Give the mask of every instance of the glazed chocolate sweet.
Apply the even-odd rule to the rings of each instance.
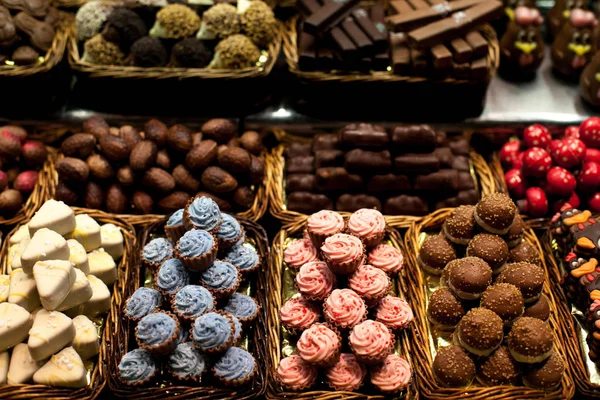
[[[289,174],[287,177],[286,188],[287,192],[297,192],[302,191],[311,192],[315,190],[316,186],[316,179],[315,175],[311,174]]]
[[[289,145],[285,150],[286,155],[288,159],[296,157],[309,156],[311,155],[311,144],[307,143],[302,143],[294,142]]]
[[[457,327],[454,336],[455,344],[461,345],[464,349],[473,354],[479,356],[488,356],[501,345],[503,338],[503,323],[501,318],[492,311],[484,308],[473,308],[462,318]]]
[[[306,214],[311,214],[323,209],[334,209],[330,199],[326,195],[307,192],[295,192],[289,194],[287,197],[287,208],[290,210]]]
[[[539,266],[524,262],[517,263],[511,263],[507,264],[505,269],[498,277],[497,282],[502,283],[509,283],[515,285],[521,292],[526,304],[535,302],[540,296],[543,288],[544,278],[544,271]]]
[[[368,192],[394,192],[411,191],[411,183],[407,175],[398,175],[391,173],[383,175],[375,175],[369,180],[367,184],[367,188]]]
[[[318,190],[325,192],[347,190],[361,190],[364,186],[364,182],[362,176],[354,174],[350,174],[345,168],[339,167],[327,167],[325,168],[320,168],[316,170],[316,186]]]
[[[550,314],[550,309],[548,301],[546,296],[542,295],[537,301],[528,305],[525,309],[523,316],[535,318],[539,319],[543,321],[548,321]]]
[[[529,317],[522,317],[515,321],[509,334],[507,340],[509,350],[514,359],[519,362],[528,364],[539,363],[547,359],[552,353],[554,345],[552,331],[548,324],[538,319]]]
[[[472,300],[480,298],[482,294],[492,282],[492,271],[490,267],[486,262],[479,258],[473,257],[466,257],[461,259],[455,260],[448,264],[446,268],[448,270],[446,282],[451,291],[460,298],[466,300]]]
[[[528,242],[524,241],[509,251],[508,262],[511,263],[525,262],[541,266],[541,262],[538,251]]]
[[[363,173],[361,174],[372,172],[381,173],[385,173],[389,171],[392,165],[392,162],[390,152],[386,150],[380,152],[370,151],[359,149],[355,149],[346,153],[344,166],[351,173]]]
[[[516,385],[519,375],[519,368],[517,364],[510,354],[506,346],[501,346],[495,351],[481,364],[478,370],[478,379],[483,383],[490,386],[509,385]]]
[[[344,153],[340,150],[331,149],[329,150],[318,150],[314,152],[314,162],[315,168],[332,167],[338,167],[344,165]]]
[[[299,173],[310,173],[314,172],[314,156],[296,156],[287,160],[286,166],[288,174]]]
[[[463,304],[460,299],[455,296],[448,288],[442,287],[432,293],[428,303],[427,315],[428,319],[437,329],[446,330],[452,330],[460,321],[465,314],[465,309]]]
[[[442,168],[452,168],[454,157],[450,148],[448,147],[439,147],[434,150],[432,154],[436,156],[438,159]]]
[[[474,206],[460,206],[454,210],[451,214],[445,221],[442,229],[443,233],[448,240],[453,243],[463,245],[468,245],[471,239],[473,238],[476,226],[474,218]]]
[[[467,248],[467,256],[477,257],[483,260],[491,267],[494,274],[498,274],[503,270],[509,255],[509,250],[505,241],[497,235],[485,234],[485,233],[474,236]]]
[[[480,306],[496,313],[503,321],[505,326],[511,326],[515,319],[523,315],[524,311],[524,304],[522,295],[518,288],[513,285],[505,283],[498,283],[488,287],[484,293],[483,293]]]
[[[415,173],[424,174],[439,171],[440,167],[440,160],[435,154],[431,153],[432,154],[404,154],[394,158],[394,169],[399,173]]]
[[[419,252],[418,261],[421,267],[430,273],[438,275],[442,273],[442,271],[448,263],[456,259],[456,252],[450,243],[445,239],[443,235],[438,234],[427,238],[423,243]]]
[[[353,212],[363,208],[368,208],[381,209],[381,202],[376,197],[364,194],[359,194],[355,195],[351,194],[344,194],[339,197],[336,203],[335,209],[339,211]]]
[[[465,351],[459,346],[447,346],[439,349],[434,360],[432,367],[433,374],[439,384],[445,387],[465,387],[470,385],[474,378],[476,373],[475,365],[473,361]]]
[[[312,147],[312,151],[316,153],[317,151],[324,150],[337,150],[340,143],[340,139],[338,134],[332,133],[325,133],[323,134],[319,134],[314,136]]]
[[[506,242],[509,248],[511,249],[519,245],[522,241],[523,237],[524,223],[522,217],[518,214],[517,214],[507,234],[502,237]]]
[[[479,226],[491,233],[499,235],[503,235],[507,233],[512,225],[518,210],[508,195],[496,192],[487,195],[480,200],[475,209],[475,219]]]
[[[544,362],[537,364],[531,364],[523,368],[522,375],[523,385],[539,389],[548,390],[552,389],[558,386],[562,380],[563,375],[565,371],[565,362],[558,352],[553,352],[551,356]]]
[[[346,146],[369,148],[380,148],[388,145],[390,139],[388,134],[382,126],[363,123],[357,124],[349,124],[340,131],[339,135],[341,143]]]
[[[457,191],[459,188],[458,171],[451,169],[444,169],[425,175],[418,175],[415,179],[414,189],[422,191]]]
[[[468,172],[470,170],[468,158],[465,156],[455,156],[452,163],[451,167],[456,170]]]
[[[401,195],[394,197],[388,198],[384,205],[384,215],[408,215],[421,216],[429,214],[429,206],[422,198],[418,196]]]
[[[415,125],[413,126],[400,126],[393,128],[391,135],[392,144],[403,152],[420,153],[430,153],[435,149],[436,143],[436,133],[432,128],[426,125]]]

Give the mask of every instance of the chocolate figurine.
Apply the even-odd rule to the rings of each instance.
[[[598,43],[597,32],[597,20],[592,12],[579,9],[575,9],[571,11],[568,23],[564,24],[560,32],[555,39],[552,45],[551,55],[554,68],[559,72],[567,77],[578,78],[586,65],[590,62]]]
[[[16,27],[15,26],[12,18],[8,9],[0,5],[0,47],[10,47],[17,39]]]
[[[518,7],[514,13],[514,20],[509,23],[506,33],[502,37],[500,44],[501,50],[501,61],[500,65],[506,75],[517,78],[531,77],[539,67],[543,59],[545,46],[543,40],[539,27],[543,23],[543,19],[537,9],[524,7]]]
[[[535,8],[535,0],[503,0],[505,15],[508,21],[514,21],[515,17],[515,12],[517,8],[522,7]]]
[[[549,12],[547,18],[547,27],[550,34],[551,38],[555,38],[558,34],[565,23],[569,19],[571,11],[574,9],[580,9],[587,10],[587,5],[586,0],[556,0],[553,7]]]
[[[580,82],[580,93],[586,102],[593,106],[600,106],[600,51],[597,51],[590,63],[586,66],[581,75]]]

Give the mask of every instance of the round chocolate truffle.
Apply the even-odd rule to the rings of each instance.
[[[522,242],[523,237],[524,223],[522,217],[518,214],[517,214],[507,234],[502,237],[506,242],[509,248],[512,248],[518,245]]]
[[[478,257],[488,263],[494,274],[498,274],[504,269],[509,253],[508,247],[505,241],[497,235],[485,234],[477,234],[470,242],[466,252],[467,256]]]
[[[499,235],[504,235],[509,231],[518,212],[517,208],[508,195],[501,193],[490,193],[480,200],[476,206],[474,217],[478,225],[488,232]]]
[[[523,315],[524,309],[524,304],[522,295],[518,288],[512,284],[504,283],[496,283],[496,284],[488,287],[482,296],[481,307],[491,310],[501,318],[506,326],[511,326],[515,319]]]
[[[536,302],[532,303],[527,307],[525,309],[523,316],[535,318],[539,319],[543,321],[548,321],[550,314],[550,309],[548,301],[546,296],[542,295]]]
[[[433,292],[430,298],[427,312],[428,320],[437,328],[443,330],[451,330],[458,324],[465,313],[464,307],[461,301],[447,288],[443,287]]]
[[[488,358],[480,365],[478,373],[478,378],[482,383],[490,386],[505,385],[515,385],[519,375],[519,371],[517,363],[515,362],[506,346],[501,346]]]
[[[522,375],[523,384],[529,387],[547,390],[557,387],[561,382],[565,369],[565,364],[563,359],[558,352],[553,352],[551,356],[544,362],[536,364],[529,365],[523,368]]]
[[[464,387],[470,385],[475,376],[476,372],[475,364],[465,351],[459,346],[447,346],[439,349],[434,360],[432,367],[433,375],[441,386],[448,387]]]
[[[544,272],[542,268],[533,264],[524,262],[507,264],[505,269],[498,277],[497,282],[502,283],[509,283],[515,285],[522,293],[524,301],[526,304],[535,302],[540,296],[543,288],[544,278]]]
[[[508,262],[511,263],[525,262],[533,264],[540,266],[541,263],[538,251],[529,242],[524,241],[515,247],[510,250],[508,258]]]
[[[473,308],[462,318],[457,327],[454,337],[455,344],[460,344],[464,349],[473,354],[479,356],[488,356],[501,345],[503,338],[503,323],[501,318],[492,311],[484,308]]]
[[[420,266],[429,273],[440,275],[447,263],[456,259],[456,252],[450,243],[445,239],[443,235],[439,234],[427,238],[423,243],[420,250],[418,260]]]
[[[473,238],[476,225],[474,218],[474,213],[475,207],[471,205],[460,206],[454,210],[450,216],[445,221],[442,229],[445,236],[450,242],[461,245],[468,245],[470,240]]]
[[[490,267],[486,262],[479,258],[473,257],[465,257],[452,264],[447,274],[445,281],[452,292],[462,299],[468,300],[480,299],[481,295],[492,282],[492,271]]]
[[[518,362],[531,364],[541,362],[545,360],[552,354],[553,348],[553,338],[552,331],[548,324],[538,319],[529,317],[520,317],[513,325],[511,330],[508,335],[508,347],[513,358]]]

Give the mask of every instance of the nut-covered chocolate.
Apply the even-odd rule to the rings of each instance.
[[[442,271],[448,263],[456,259],[456,252],[450,243],[445,239],[443,235],[434,235],[425,239],[419,251],[418,261],[420,266],[428,272],[436,274],[441,274]]]
[[[565,370],[565,363],[563,358],[558,352],[554,351],[550,357],[545,361],[541,363],[528,365],[523,368],[522,373],[523,384],[526,386],[538,389],[548,390],[557,387],[561,383]]]
[[[457,297],[446,287],[442,287],[433,292],[429,299],[427,314],[428,320],[437,328],[443,330],[451,330],[457,325],[465,314],[465,308],[461,300]]]
[[[151,214],[153,209],[154,201],[152,197],[148,194],[142,191],[137,191],[133,194],[132,201],[133,207],[141,214]]]
[[[112,161],[122,161],[128,158],[130,153],[130,150],[126,142],[121,138],[117,136],[111,135],[103,135],[99,140],[99,144],[101,149],[103,153],[106,158]]]
[[[484,233],[475,235],[467,247],[467,255],[480,258],[486,262],[491,267],[494,274],[500,273],[503,269],[507,260],[509,253],[508,247],[505,241],[497,235],[487,234]]]
[[[515,319],[523,315],[524,311],[524,304],[522,295],[518,288],[513,285],[506,283],[496,283],[486,289],[482,296],[480,306],[496,313],[503,321],[506,326],[510,326]]]
[[[138,171],[144,171],[153,166],[156,160],[157,153],[158,149],[156,144],[152,141],[148,140],[143,140],[134,145],[129,157],[129,164],[132,169]]]
[[[523,233],[525,225],[521,216],[517,214],[512,225],[507,234],[502,237],[507,243],[508,247],[512,249],[517,246],[522,242],[523,237]]]
[[[177,152],[183,153],[187,153],[192,147],[192,140],[191,131],[185,126],[180,124],[176,124],[169,128],[167,135],[167,144],[169,148]]]
[[[71,136],[64,140],[60,148],[62,154],[67,157],[73,157],[82,159],[88,156],[93,150],[96,145],[96,139],[93,134],[79,133]]]
[[[480,298],[482,294],[492,282],[492,271],[490,267],[486,262],[479,258],[473,257],[466,257],[452,262],[452,267],[448,269],[446,282],[448,286],[460,299],[471,300]]]
[[[109,134],[109,125],[105,120],[98,116],[93,116],[83,121],[83,130],[85,133],[89,133],[95,136],[98,141],[102,136]]]
[[[213,140],[219,144],[223,144],[228,142],[237,135],[237,127],[230,121],[226,119],[213,119],[208,121],[202,126],[201,130],[203,134],[204,138]]]
[[[198,192],[201,186],[200,181],[196,179],[192,173],[185,168],[185,166],[180,164],[173,169],[172,174],[178,187],[189,193]]]
[[[450,242],[462,245],[468,245],[470,240],[474,237],[476,224],[474,218],[474,206],[467,205],[456,208],[444,222],[442,230],[445,236]]]
[[[527,317],[523,317],[516,320],[512,327],[507,339],[508,347],[512,356],[516,361],[529,364],[542,362],[551,355],[554,345],[552,330],[548,324],[536,318]]]
[[[204,186],[211,191],[218,193],[226,193],[231,192],[237,188],[238,184],[237,180],[230,174],[221,168],[215,166],[211,166],[206,168],[202,175],[201,180]]]
[[[531,303],[537,300],[541,294],[543,288],[544,278],[544,272],[541,267],[525,262],[507,264],[504,271],[498,276],[497,282],[504,283],[509,283],[514,285],[521,291],[525,303]]]
[[[154,191],[160,193],[167,193],[171,191],[175,188],[176,183],[172,175],[165,171],[159,168],[151,168],[145,172],[142,178],[142,184],[150,191]]]
[[[503,235],[507,233],[512,225],[518,211],[516,206],[508,195],[496,192],[487,195],[480,200],[476,207],[474,216],[476,221],[482,228],[490,233],[499,235]]]
[[[437,381],[441,386],[448,387],[465,387],[470,385],[474,378],[476,373],[476,368],[474,362],[466,352],[459,346],[455,346],[442,347],[438,350],[432,366],[432,372]]]
[[[484,308],[473,308],[462,318],[458,325],[454,336],[456,342],[469,352],[478,356],[488,356],[501,345],[504,336],[502,319],[492,311]]]
[[[245,131],[241,136],[239,140],[241,146],[252,154],[256,156],[260,154],[264,149],[261,137],[257,132],[253,131]]]
[[[125,213],[128,205],[128,200],[126,195],[123,189],[120,185],[114,184],[109,187],[106,196],[106,205],[107,211],[111,213],[120,214]]]
[[[506,346],[501,346],[491,354],[489,358],[482,362],[478,369],[478,378],[485,384],[490,386],[509,385],[515,385],[517,382],[520,374],[518,365],[512,357]]]
[[[81,160],[76,158],[66,157],[58,161],[57,160],[55,167],[61,178],[66,181],[77,182],[85,182],[88,178],[90,172],[87,164]]]
[[[108,179],[112,178],[116,174],[109,160],[100,154],[91,154],[86,160],[86,164],[88,165],[91,176],[98,179]]]
[[[144,125],[145,139],[150,140],[156,143],[159,148],[165,146],[167,139],[167,135],[168,129],[166,125],[160,121],[155,119],[150,120]]]
[[[252,161],[250,153],[246,150],[238,147],[227,146],[225,150],[218,154],[218,161],[221,166],[226,170],[235,175],[242,174],[248,174]]]
[[[524,241],[509,251],[508,262],[511,263],[525,262],[541,266],[541,262],[539,254],[535,247],[528,242]]]
[[[523,315],[527,317],[537,318],[543,321],[548,321],[550,314],[550,309],[548,301],[545,295],[541,295],[539,299],[535,302],[531,303],[526,307]]]
[[[198,170],[206,168],[209,165],[216,159],[217,155],[217,143],[212,140],[204,140],[198,145],[193,147],[188,153],[186,157],[186,166],[191,170]]]

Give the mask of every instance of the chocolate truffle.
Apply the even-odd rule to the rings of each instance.
[[[529,243],[524,241],[509,251],[508,262],[511,263],[525,262],[533,264],[540,266],[541,262],[538,251]]]
[[[522,315],[524,311],[524,305],[523,298],[520,291],[516,286],[506,283],[496,283],[496,284],[488,287],[482,296],[481,307],[488,309],[496,313],[503,321],[506,326],[511,326],[514,320]]]
[[[527,307],[525,309],[523,316],[535,318],[539,319],[543,321],[548,321],[550,314],[550,309],[548,301],[545,295],[541,295],[539,299],[536,302],[532,303]]]
[[[523,238],[524,223],[522,217],[518,214],[517,214],[507,234],[502,237],[506,242],[509,248],[513,248],[521,243]]]
[[[472,239],[467,248],[466,256],[478,257],[488,263],[494,274],[499,274],[504,269],[509,253],[508,247],[505,241],[497,235],[487,234],[478,234]]]
[[[529,317],[520,317],[513,325],[507,340],[509,349],[511,354],[516,361],[529,364],[542,362],[550,356],[553,350],[553,338],[552,331],[548,324],[538,319]]]
[[[440,348],[437,353],[432,366],[433,374],[439,384],[445,387],[464,387],[470,385],[475,376],[476,371],[475,366],[472,360],[464,350],[459,346],[447,346],[449,347]]]
[[[554,388],[560,384],[565,370],[565,364],[563,359],[558,352],[554,352],[544,363],[532,364],[523,368],[522,375],[523,384],[530,387],[547,390]]]
[[[461,319],[455,331],[454,338],[455,344],[460,344],[464,349],[473,354],[479,356],[488,356],[501,345],[503,338],[503,323],[501,318],[492,311],[484,308],[473,308]]]
[[[481,295],[492,282],[492,271],[488,264],[481,259],[474,257],[466,257],[456,261],[448,271],[446,282],[449,288],[461,299],[470,300],[479,299]]]
[[[441,235],[435,235],[427,238],[423,243],[419,252],[418,262],[421,267],[428,272],[434,274],[439,275],[442,271],[448,262],[456,259],[456,252],[450,243]]]
[[[450,216],[446,220],[443,225],[443,232],[445,236],[450,242],[462,245],[468,245],[470,240],[473,238],[476,224],[475,225],[474,214],[475,206],[460,206],[454,210]]]
[[[501,235],[508,233],[518,212],[517,208],[508,195],[500,193],[492,193],[485,196],[476,206],[474,216],[477,224],[490,233]]]
[[[432,293],[431,298],[430,296],[427,312],[428,320],[437,328],[443,330],[451,330],[458,324],[466,312],[462,303],[448,288],[442,287]]]
[[[505,385],[515,385],[516,381],[519,376],[519,372],[517,364],[510,354],[506,346],[501,346],[487,359],[480,365],[478,373],[478,379],[483,383],[490,386]]]
[[[526,304],[534,302],[538,299],[542,292],[544,280],[544,271],[539,267],[533,264],[524,262],[506,264],[506,268],[498,277],[497,282],[502,283],[509,283],[515,285],[522,293],[524,301]]]

